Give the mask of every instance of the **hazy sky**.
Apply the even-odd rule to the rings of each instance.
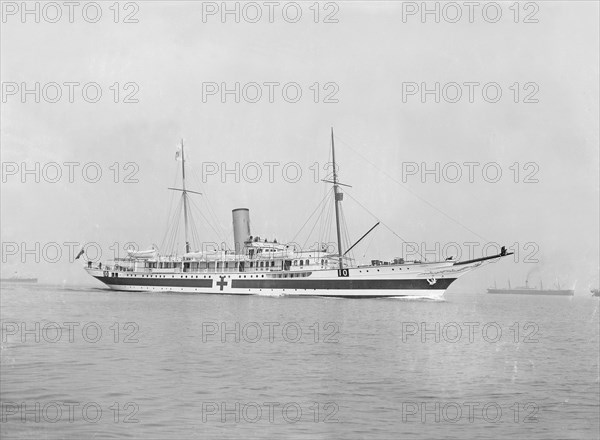
[[[259,2],[263,18],[251,24],[257,10],[240,3],[240,24],[233,15],[204,15],[217,3],[152,1],[121,8],[117,23],[110,3],[101,3],[103,17],[96,23],[88,23],[77,8],[70,24],[66,6],[59,22],[50,24],[57,11],[40,10],[40,24],[31,16],[3,9],[1,56],[3,95],[1,123],[3,276],[15,272],[35,274],[47,282],[91,283],[78,261],[70,264],[66,242],[99,242],[106,254],[111,243],[133,241],[145,247],[162,242],[173,197],[171,191],[179,163],[174,158],[178,139],[185,138],[191,188],[203,193],[195,202],[205,210],[207,198],[231,242],[231,208],[249,207],[253,234],[290,241],[329,189],[326,183],[315,182],[314,163],[322,167],[329,159],[329,128],[334,126],[341,180],[353,186],[347,191],[406,240],[426,244],[479,242],[475,257],[487,241],[519,247],[518,262],[508,260],[487,266],[457,283],[456,289],[480,289],[497,279],[500,285],[510,276],[515,285],[533,270],[547,282],[576,283],[580,294],[599,281],[599,35],[597,2],[538,2],[526,10],[522,4],[517,18],[511,2],[501,3],[502,17],[494,24],[494,9],[475,9],[470,24],[468,7],[462,6],[462,19],[451,24],[457,10],[439,2],[440,22],[432,15],[409,14],[418,3],[352,1],[320,4],[317,24],[311,2],[301,3],[302,17],[293,24],[294,7],[280,1],[270,24],[268,7]],[[357,259],[400,257],[403,243],[381,227],[354,252]],[[264,175],[255,183],[213,174],[201,182],[202,169],[212,163],[232,169],[238,161],[241,169],[252,161],[260,164]],[[343,206],[351,237],[358,238],[376,221],[347,196]],[[233,95],[203,95],[210,83],[233,88],[236,82],[261,84],[262,98],[253,104],[256,87],[248,86],[237,104]],[[22,242],[32,250],[36,244],[61,243],[63,256],[56,264],[23,254]],[[439,162],[441,182],[402,173],[423,161],[430,169]],[[402,95],[413,83],[433,89],[440,82],[440,103],[431,95]],[[84,100],[81,86],[94,82],[103,92],[96,104]],[[303,94],[296,104],[283,99],[282,86],[296,82]],[[96,162],[103,175],[96,184],[84,180],[82,166]],[[281,176],[284,164],[299,164],[303,175],[297,183]],[[488,178],[500,167],[503,176],[494,184],[483,179],[482,167],[491,162]],[[503,93],[498,102],[487,102],[482,95],[482,85],[496,83],[486,97],[491,101],[498,86]],[[446,166],[446,179],[440,171],[450,162],[460,163],[463,176],[454,184],[455,168]],[[32,89],[40,82],[39,104],[32,92],[22,103],[21,87]],[[201,240],[215,241],[215,233],[199,221]],[[40,184],[33,174],[21,176],[23,162],[31,170],[38,162]],[[61,163],[62,177],[51,183],[55,173],[49,163]],[[78,163],[71,183],[65,161]],[[471,183],[465,161],[478,163]],[[47,83],[61,84],[62,97],[54,104],[55,88]],[[278,163],[271,183],[266,162]],[[76,82],[72,104],[68,98],[68,82]],[[466,83],[478,83],[470,103]],[[447,83],[459,83],[463,96],[455,104],[456,87]],[[272,103],[268,100],[269,82],[276,83]],[[139,183],[123,183],[132,170]],[[20,246],[13,256],[6,244],[14,242]],[[137,103],[122,103],[132,91]],[[129,13],[138,23],[123,23]],[[94,11],[88,8],[86,18],[93,22]],[[121,169],[115,184],[114,163]],[[338,23],[323,23],[328,14]],[[524,262],[528,255],[540,264]]]

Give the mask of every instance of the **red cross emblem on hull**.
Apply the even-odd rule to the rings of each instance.
[[[224,286],[227,286],[228,283],[225,280],[224,282],[225,276],[220,276],[220,278],[221,280],[216,283],[219,287],[220,285],[220,291],[223,291]]]

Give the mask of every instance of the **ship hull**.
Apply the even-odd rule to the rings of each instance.
[[[529,289],[488,289],[488,294],[506,294],[529,295],[538,295],[561,296],[574,296],[574,290],[551,290]]]
[[[455,267],[452,263],[438,263],[400,266],[387,266],[363,268],[350,268],[343,271],[331,269],[289,273],[279,273],[267,272],[263,273],[217,272],[207,273],[115,272],[90,268],[86,269],[90,274],[112,289],[123,291],[143,291],[235,295],[294,296],[343,297],[350,298],[383,297],[418,297],[436,299],[441,298],[446,290],[456,279],[479,265],[479,263]]]

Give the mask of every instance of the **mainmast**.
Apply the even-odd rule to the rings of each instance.
[[[339,268],[343,270],[343,259],[342,246],[340,225],[339,212],[340,209],[339,204],[343,199],[343,193],[339,192],[339,187],[337,173],[335,157],[334,141],[333,128],[331,128],[331,141],[332,151],[333,173],[333,183],[335,199],[335,207],[336,229],[337,234],[338,250]]]
[[[182,138],[181,142],[182,176],[182,192],[184,212],[184,229],[185,249],[186,253],[190,253],[190,245],[188,239],[188,216],[187,197],[187,193],[185,183],[185,166],[184,143]]]

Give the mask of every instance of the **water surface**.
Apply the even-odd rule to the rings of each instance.
[[[593,439],[599,437],[599,298],[583,297],[545,297],[449,293],[443,301],[386,299],[346,299],[232,296],[121,292],[92,288],[70,289],[40,285],[3,287],[1,295],[2,344],[0,385],[3,415],[0,431],[3,439],[16,438],[78,439],[85,438],[290,438],[295,439],[336,438],[472,438]]]

